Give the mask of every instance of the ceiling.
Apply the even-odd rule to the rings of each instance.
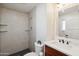
[[[69,8],[64,9],[59,11],[59,15],[62,15],[71,13],[75,12],[79,13],[79,5],[74,5],[76,6],[73,6]]]
[[[16,10],[22,12],[30,12],[32,9],[33,8],[39,4],[35,3],[4,3],[2,4],[1,5],[1,6],[11,9]]]

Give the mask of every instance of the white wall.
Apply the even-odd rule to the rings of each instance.
[[[2,8],[1,13],[1,17],[0,21],[2,21],[0,23],[9,25],[7,26],[6,26],[1,30],[5,30],[4,29],[8,31],[9,32],[1,33],[0,32],[1,39],[0,37],[1,44],[0,48],[1,46],[1,53],[6,53],[10,54],[23,50],[28,48],[28,32],[25,32],[26,29],[28,29],[28,15],[24,13],[19,12],[4,8]]]
[[[36,41],[41,40],[43,42],[46,38],[47,40],[47,8],[46,4],[39,4],[36,9]]]
[[[34,50],[34,43],[35,41],[41,40],[42,42],[46,40],[52,40],[55,39],[55,36],[57,33],[56,33],[57,31],[56,31],[57,29],[56,29],[56,26],[57,26],[57,21],[58,21],[58,12],[57,12],[57,4],[39,4],[38,6],[32,10],[32,12],[30,14],[32,16],[32,19],[31,19],[32,20],[32,31],[30,35],[31,35],[31,38],[30,38],[30,49],[33,49]],[[32,35],[31,34],[32,34]]]
[[[57,33],[58,27],[58,11],[57,4],[55,3],[50,3],[48,4],[47,5],[47,40],[52,40],[56,39],[57,35],[58,37],[58,31]]]
[[[36,40],[36,8],[32,8],[34,9],[30,12],[29,17],[29,27],[32,27],[31,31],[29,33],[29,40],[30,38],[29,42],[29,46],[30,50],[34,51],[35,49],[34,50],[35,46],[34,43]]]
[[[31,17],[32,23],[32,31],[29,33],[31,33],[30,36],[31,34],[30,41],[30,49],[33,50],[34,50],[34,42],[40,40],[43,42],[47,37],[47,19],[46,8],[46,4],[39,4],[38,6],[34,8],[30,14],[30,15],[32,18]]]

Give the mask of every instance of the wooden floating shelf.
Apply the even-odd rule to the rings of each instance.
[[[9,26],[5,24],[4,24],[0,24],[0,26]]]
[[[31,30],[25,30],[26,32]]]
[[[7,32],[9,31],[0,31],[0,33]]]

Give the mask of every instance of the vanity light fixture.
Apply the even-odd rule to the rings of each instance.
[[[58,7],[59,12],[61,10],[63,13],[64,11],[64,6],[65,4],[60,3],[57,5]]]

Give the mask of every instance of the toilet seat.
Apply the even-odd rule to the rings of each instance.
[[[37,56],[35,52],[31,52],[24,55],[25,56]]]

